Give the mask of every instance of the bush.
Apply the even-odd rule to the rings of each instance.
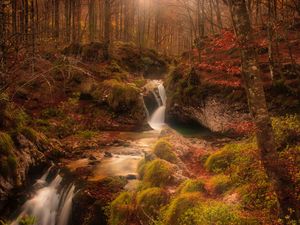
[[[166,185],[170,183],[171,182],[173,177],[171,176],[173,175],[172,166],[166,161],[159,159],[157,159],[147,163],[145,166],[145,170],[143,180],[144,182],[148,182],[152,187],[161,187]]]
[[[180,195],[174,199],[172,201],[168,206],[163,216],[163,224],[172,225],[180,225],[182,220],[181,218],[185,213],[188,210],[197,206],[201,203],[202,197],[201,199],[201,194],[194,192],[196,193],[185,193]]]
[[[9,155],[14,148],[14,144],[12,140],[10,135],[4,132],[0,132],[0,155]]]
[[[164,139],[160,139],[156,144],[154,147],[154,154],[158,157],[165,160],[171,162],[171,163],[175,163],[179,160],[178,159],[176,155],[173,151],[173,148],[171,144],[165,140]]]
[[[225,175],[221,174],[219,175],[213,176],[210,181],[210,185],[211,184],[213,188],[215,193],[220,194],[222,194],[229,190],[232,185],[232,181],[229,179],[231,178]]]
[[[167,194],[163,189],[159,188],[150,188],[145,190],[138,193],[137,198],[137,206],[139,218],[143,221],[148,221],[147,225],[148,223],[149,225],[150,219],[150,217],[152,221],[157,219],[158,215],[159,217],[160,209],[166,204],[167,204],[168,199],[168,195]]]
[[[179,187],[177,191],[179,192],[177,193],[181,193],[196,192],[206,192],[205,185],[205,184],[202,179],[189,180],[191,179],[184,181]]]
[[[133,194],[128,192],[123,192],[111,203],[110,208],[109,224],[112,225],[126,225],[129,223],[130,219],[131,216],[134,209],[133,203],[134,197],[133,199]]]

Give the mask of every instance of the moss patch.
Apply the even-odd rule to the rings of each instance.
[[[168,196],[166,192],[163,189],[159,188],[150,188],[145,190],[138,193],[136,202],[139,216],[143,221],[148,221],[148,223],[157,219],[160,213],[161,208],[168,203]]]
[[[195,207],[201,203],[202,199],[201,194],[197,193],[186,193],[180,195],[171,201],[163,216],[163,224],[178,225],[182,224],[181,221],[182,221],[181,217],[185,214],[185,212],[191,208]]]
[[[172,178],[173,173],[171,164],[170,164],[166,161],[159,159],[157,159],[147,163],[145,166],[145,170],[144,174],[143,181],[150,184],[151,186],[156,187],[161,187],[167,185],[171,183],[173,176]]]
[[[127,225],[130,220],[132,213],[134,209],[133,200],[133,194],[128,192],[123,192],[111,203],[110,208],[110,215],[109,224],[112,225]]]
[[[155,144],[153,152],[156,156],[169,162],[174,163],[178,162],[178,159],[176,155],[173,150],[173,146],[170,143],[163,139],[161,139]]]
[[[205,183],[200,179],[193,179],[195,180],[190,179],[185,181],[178,187],[178,188],[177,192],[180,193],[197,192],[206,192],[205,185]]]
[[[0,155],[9,155],[14,148],[14,144],[12,140],[10,135],[4,132],[0,132]]]

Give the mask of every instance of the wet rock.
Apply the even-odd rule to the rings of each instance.
[[[88,157],[90,161],[91,159],[93,161],[98,159],[94,156],[92,155],[91,155]]]
[[[104,154],[105,157],[109,158],[113,157],[113,154],[110,152],[105,151]]]
[[[126,177],[127,180],[133,180],[137,179],[137,175],[133,174],[128,174]]]

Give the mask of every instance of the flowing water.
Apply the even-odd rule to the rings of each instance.
[[[88,179],[90,181],[96,181],[109,176],[132,176],[125,188],[128,190],[136,188],[138,180],[132,179],[133,176],[137,176],[137,169],[139,161],[144,157],[144,153],[151,150],[153,144],[159,135],[160,131],[165,125],[166,93],[163,84],[159,80],[156,84],[156,90],[154,93],[157,102],[159,106],[152,115],[147,114],[149,125],[155,130],[143,132],[128,132],[120,133],[120,138],[125,139],[130,142],[130,146],[110,146],[105,149],[111,153],[111,157],[106,157],[93,163],[92,168],[92,172]],[[62,183],[62,177],[58,174],[55,178],[50,181],[49,175],[51,168],[49,168],[47,172],[33,185],[35,191],[30,199],[25,202],[21,209],[21,212],[11,224],[12,225],[18,225],[23,218],[29,216],[35,218],[35,225],[68,225],[70,216],[72,212],[72,200],[75,194],[75,185],[63,186]],[[66,167],[73,171],[79,168],[89,167],[91,160],[88,158],[84,158],[66,163]],[[148,112],[146,105],[145,106],[145,111]]]
[[[166,102],[166,94],[164,86],[160,83],[157,88],[158,89],[159,97],[160,100],[158,100],[158,98],[156,94],[156,92],[154,92],[154,94],[156,97],[159,106],[150,118],[148,122],[148,123],[152,129],[160,131],[161,130],[162,130],[165,125],[165,120]]]
[[[48,183],[47,180],[50,170],[50,169],[39,179],[38,179],[34,186],[37,189],[35,193],[32,198],[25,202],[19,215],[10,225],[18,225],[21,220],[29,216],[35,219],[35,224],[42,225],[67,225],[71,212],[72,204],[72,200],[74,196],[75,192],[75,186],[71,185],[68,187],[62,188],[61,181],[62,183],[62,177],[58,174],[52,181]]]

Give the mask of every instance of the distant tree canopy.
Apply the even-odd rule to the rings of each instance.
[[[196,46],[197,48],[202,37],[212,34],[218,34],[223,29],[232,28],[232,20],[229,9],[226,5],[227,0],[102,0],[2,0],[0,10],[0,33],[2,56],[12,46],[20,47],[42,42],[55,42],[56,44],[76,42],[104,41],[104,40],[132,42],[142,47],[150,47],[172,55],[179,54]],[[288,24],[294,23],[295,16],[300,16],[300,5],[298,0],[247,0],[247,9],[253,26],[266,26],[271,21],[274,25],[274,21],[284,21]]]

